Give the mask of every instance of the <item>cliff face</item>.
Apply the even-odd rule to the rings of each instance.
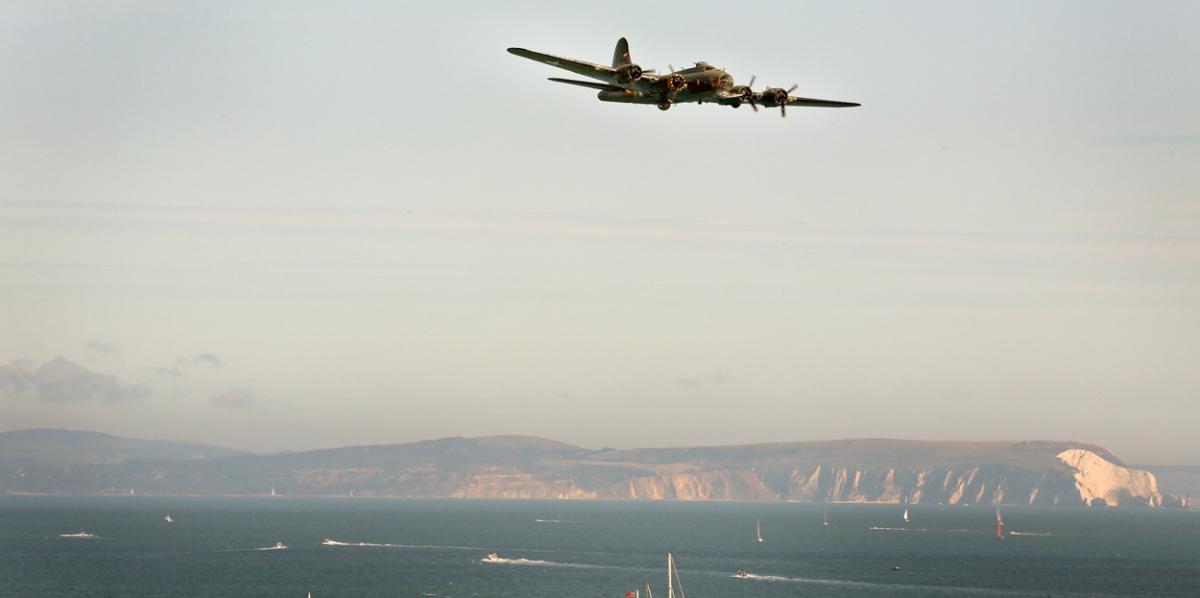
[[[763,501],[1094,506],[1160,506],[1165,502],[1152,473],[1127,467],[1101,447],[1061,442],[970,443],[864,440],[715,447],[594,451],[538,439],[505,437],[478,439],[451,438],[410,444],[355,447],[270,456],[244,456],[203,460],[135,460],[67,466],[20,464],[0,481],[8,491],[88,494],[137,492],[141,494],[265,494],[273,487],[283,494],[520,499],[745,500]]]
[[[1155,476],[1149,472],[1118,466],[1090,451],[1082,449],[1070,449],[1059,454],[1058,458],[1074,471],[1075,486],[1084,502],[1090,506],[1101,504],[1112,506],[1132,503],[1147,506],[1163,506],[1163,497],[1159,492]]]

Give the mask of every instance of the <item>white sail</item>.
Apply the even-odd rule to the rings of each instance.
[[[761,543],[765,542],[761,532],[761,525],[760,521],[756,520],[756,532],[757,542]]]
[[[907,508],[906,508],[903,513],[903,519],[905,523],[909,523],[909,513]]]

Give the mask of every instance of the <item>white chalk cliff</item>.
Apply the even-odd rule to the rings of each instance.
[[[1156,478],[1151,473],[1114,464],[1095,453],[1085,449],[1075,448],[1064,451],[1057,455],[1061,461],[1074,471],[1075,486],[1085,504],[1091,506],[1095,505],[1116,506],[1132,503],[1149,506],[1162,506],[1163,498],[1158,489]]]

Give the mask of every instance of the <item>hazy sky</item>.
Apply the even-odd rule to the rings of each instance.
[[[1200,2],[790,2],[742,7],[730,2],[449,3],[129,2],[7,2],[0,6],[0,365],[0,429],[62,427],[271,450],[507,433],[535,434],[594,447],[734,443],[874,436],[940,439],[1071,439],[1102,444],[1130,462],[1200,463],[1200,35]],[[863,102],[857,109],[768,111],[687,105],[671,109],[599,103],[591,91],[545,81],[563,72],[504,53],[513,45],[606,63],[618,36],[628,36],[635,61],[650,69],[705,60],[729,69],[738,81],[798,88],[802,96]]]

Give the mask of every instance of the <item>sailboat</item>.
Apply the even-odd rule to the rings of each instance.
[[[682,584],[672,554],[668,552],[667,559],[667,598],[675,598],[673,579],[677,584],[679,588],[678,598],[685,598]]]
[[[172,523],[174,520],[170,515],[169,513],[164,516],[163,520],[168,523]]]
[[[902,515],[903,519],[903,520],[906,524],[909,523],[909,512],[907,508],[906,507]]]
[[[1004,524],[1002,520],[1001,515],[998,509],[996,511],[996,515],[995,534],[997,539],[1002,540],[1004,539]]]
[[[824,511],[823,518],[823,526],[829,526],[828,510],[827,507]]]
[[[758,543],[763,543],[764,539],[761,532],[761,525],[760,521],[756,520],[756,534]]]
[[[273,487],[272,486],[270,496],[277,496],[276,489]]]

